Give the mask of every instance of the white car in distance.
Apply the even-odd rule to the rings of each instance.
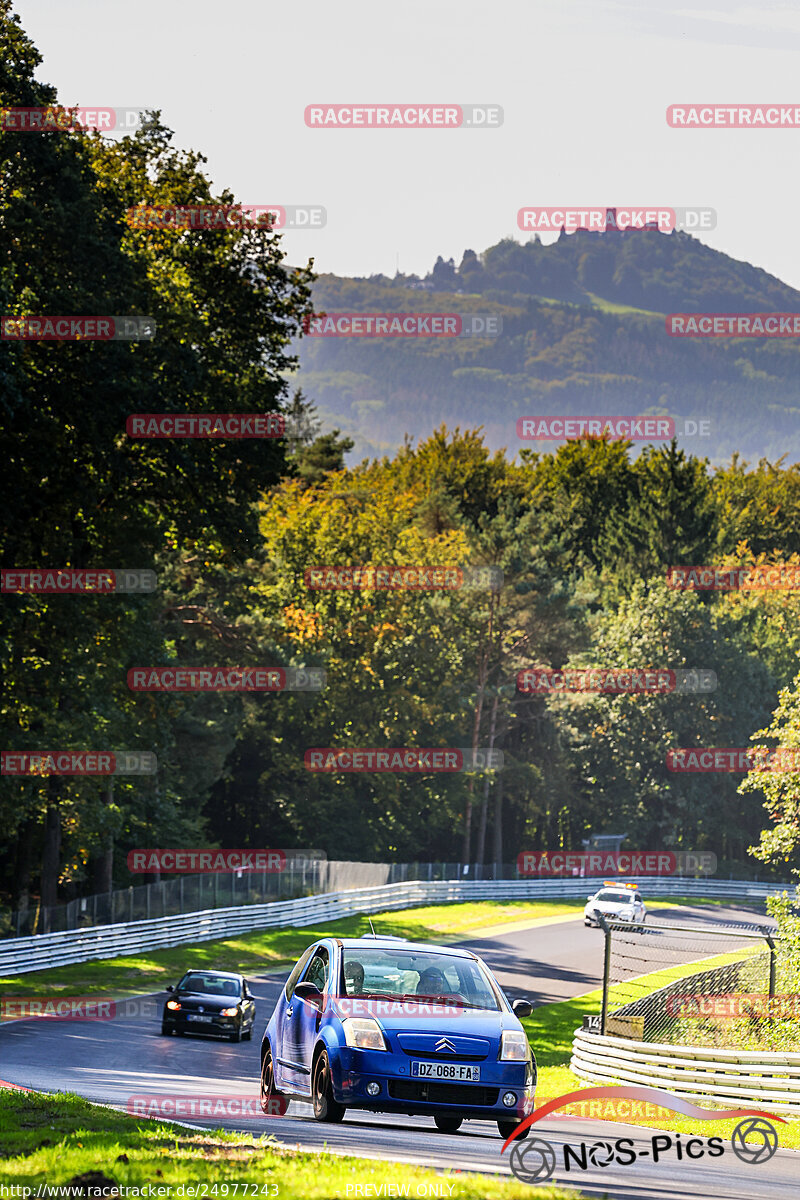
[[[584,910],[584,922],[586,926],[599,925],[598,914],[609,920],[624,921],[643,924],[647,915],[644,902],[635,884],[616,883],[612,881],[606,881],[601,890],[588,897]]]

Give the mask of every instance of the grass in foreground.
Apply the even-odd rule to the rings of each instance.
[[[161,990],[189,969],[225,969],[256,975],[294,962],[308,945],[322,936],[356,937],[371,930],[367,916],[361,914],[301,928],[269,929],[221,940],[198,943],[0,978],[0,996],[35,995],[39,997],[62,995],[121,994]],[[576,901],[548,902],[486,902],[430,906],[371,915],[377,932],[426,941],[450,940],[476,933],[496,924],[562,915],[566,918],[577,915],[582,906]]]
[[[301,1152],[281,1147],[266,1139],[219,1131],[198,1132],[170,1124],[136,1119],[68,1094],[48,1095],[3,1090],[0,1101],[0,1182],[25,1186],[79,1184],[80,1177],[96,1171],[102,1178],[90,1179],[94,1187],[195,1184],[219,1185],[219,1190],[206,1195],[234,1196],[232,1184],[240,1184],[239,1195],[247,1195],[275,1196],[282,1200],[342,1200],[355,1195],[354,1185],[371,1185],[371,1195],[398,1195],[398,1186],[408,1185],[408,1195],[448,1195],[457,1200],[530,1200],[530,1185],[456,1171],[441,1175],[422,1168],[330,1154]],[[577,1200],[579,1192],[543,1185],[535,1193],[544,1200]],[[501,1140],[497,1137],[496,1153],[499,1164]]]

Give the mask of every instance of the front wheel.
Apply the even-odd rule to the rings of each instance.
[[[244,1040],[248,1040],[248,1041],[252,1040],[253,1028],[252,1025],[242,1036]]]
[[[322,1122],[337,1123],[343,1120],[345,1113],[345,1107],[336,1101],[333,1094],[331,1070],[327,1052],[323,1051],[319,1056],[315,1064],[312,1085],[313,1110],[315,1119]]]
[[[172,1027],[168,1026],[166,1023],[162,1022],[161,1029],[161,1036],[170,1036],[172,1033]]]
[[[462,1119],[443,1115],[434,1115],[435,1124],[438,1130],[443,1133],[454,1133],[459,1129],[462,1124]]]
[[[242,1028],[238,1027],[229,1034],[229,1040],[234,1043],[238,1043],[241,1041],[242,1033],[241,1029]]]
[[[519,1121],[507,1120],[498,1120],[497,1124],[500,1135],[504,1140],[513,1134],[519,1125]],[[518,1140],[529,1137],[530,1127],[526,1127],[520,1134]]]

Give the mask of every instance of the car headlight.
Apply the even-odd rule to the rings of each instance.
[[[167,1009],[176,1011],[181,1009],[181,1004],[174,1000],[169,1000],[166,1005]]]
[[[220,1010],[220,1015],[227,1017],[236,1017],[238,1010],[236,1007],[229,1007]]]
[[[355,1018],[349,1017],[342,1020],[347,1047],[371,1050],[389,1051],[382,1031],[377,1021],[372,1018]]]
[[[523,1031],[505,1030],[502,1035],[499,1059],[503,1061],[527,1061],[530,1056],[530,1050],[527,1035]]]

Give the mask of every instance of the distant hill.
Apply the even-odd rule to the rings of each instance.
[[[614,230],[602,233],[580,231],[544,246],[536,237],[523,245],[509,238],[478,255],[467,249],[459,265],[439,259],[427,277],[404,276],[351,279],[324,274],[313,289],[317,312],[495,312],[503,317],[503,335],[493,339],[393,338],[303,338],[299,382],[325,418],[356,438],[354,458],[391,451],[409,434],[420,440],[443,421],[452,426],[484,425],[488,444],[517,452],[516,418],[529,415],[660,414],[711,422],[711,436],[681,439],[684,448],[719,462],[739,450],[747,457],[800,459],[800,339],[676,339],[666,335],[664,317],[668,312],[800,312],[800,293],[764,271],[709,248],[688,234]]]

